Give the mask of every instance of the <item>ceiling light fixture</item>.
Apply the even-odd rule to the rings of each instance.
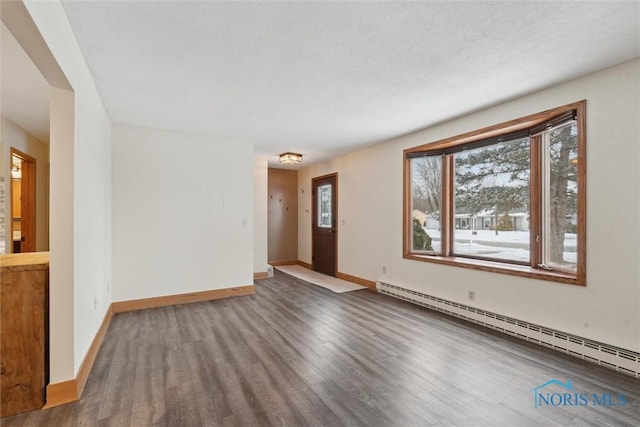
[[[303,158],[301,154],[294,153],[290,152],[287,152],[280,155],[279,158],[280,163],[291,164],[301,163],[303,160]]]

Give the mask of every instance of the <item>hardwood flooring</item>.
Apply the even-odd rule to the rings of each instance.
[[[274,278],[256,281],[256,295],[118,314],[113,318],[80,402],[2,419],[2,426],[382,426],[585,426],[637,426],[640,419],[640,380],[382,295],[363,290],[340,295],[278,272]],[[552,379],[573,381],[571,393],[612,394],[615,404],[621,393],[625,406],[566,405],[534,407],[533,389]],[[553,384],[543,391],[562,395],[568,391]]]

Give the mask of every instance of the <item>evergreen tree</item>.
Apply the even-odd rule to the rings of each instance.
[[[505,231],[513,231],[514,229],[513,223],[513,219],[507,214],[506,213],[498,219],[496,227],[496,230]]]
[[[424,250],[433,251],[432,243],[432,239],[424,229],[418,219],[414,217],[413,220],[413,248],[416,250]]]
[[[529,198],[530,150],[528,137],[519,140],[491,146],[457,155],[455,161],[456,196],[455,200],[456,210],[475,215],[481,212],[490,212],[494,217],[494,223],[497,224],[500,216],[515,210],[522,210],[528,208]],[[498,234],[499,227],[495,227],[495,233]]]
[[[456,207],[472,214],[489,211],[493,213],[497,224],[499,216],[515,210],[529,210],[530,146],[530,138],[524,138],[519,140],[503,143],[461,154],[456,156]],[[549,190],[549,260],[554,263],[563,263],[564,235],[567,230],[567,218],[576,212],[576,165],[570,160],[577,155],[577,142],[575,126],[568,125],[551,131],[548,138],[544,143],[548,144]]]

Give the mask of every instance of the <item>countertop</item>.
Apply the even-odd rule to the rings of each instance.
[[[48,268],[49,264],[49,252],[33,252],[31,253],[9,254],[0,255],[0,272],[8,272],[34,270]]]

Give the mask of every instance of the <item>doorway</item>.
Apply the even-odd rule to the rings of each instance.
[[[11,147],[11,205],[10,209],[11,215],[11,228],[12,246],[11,250],[13,253],[36,252],[36,159]]]
[[[312,179],[312,260],[313,270],[323,274],[336,277],[337,270],[337,173],[334,173]]]

